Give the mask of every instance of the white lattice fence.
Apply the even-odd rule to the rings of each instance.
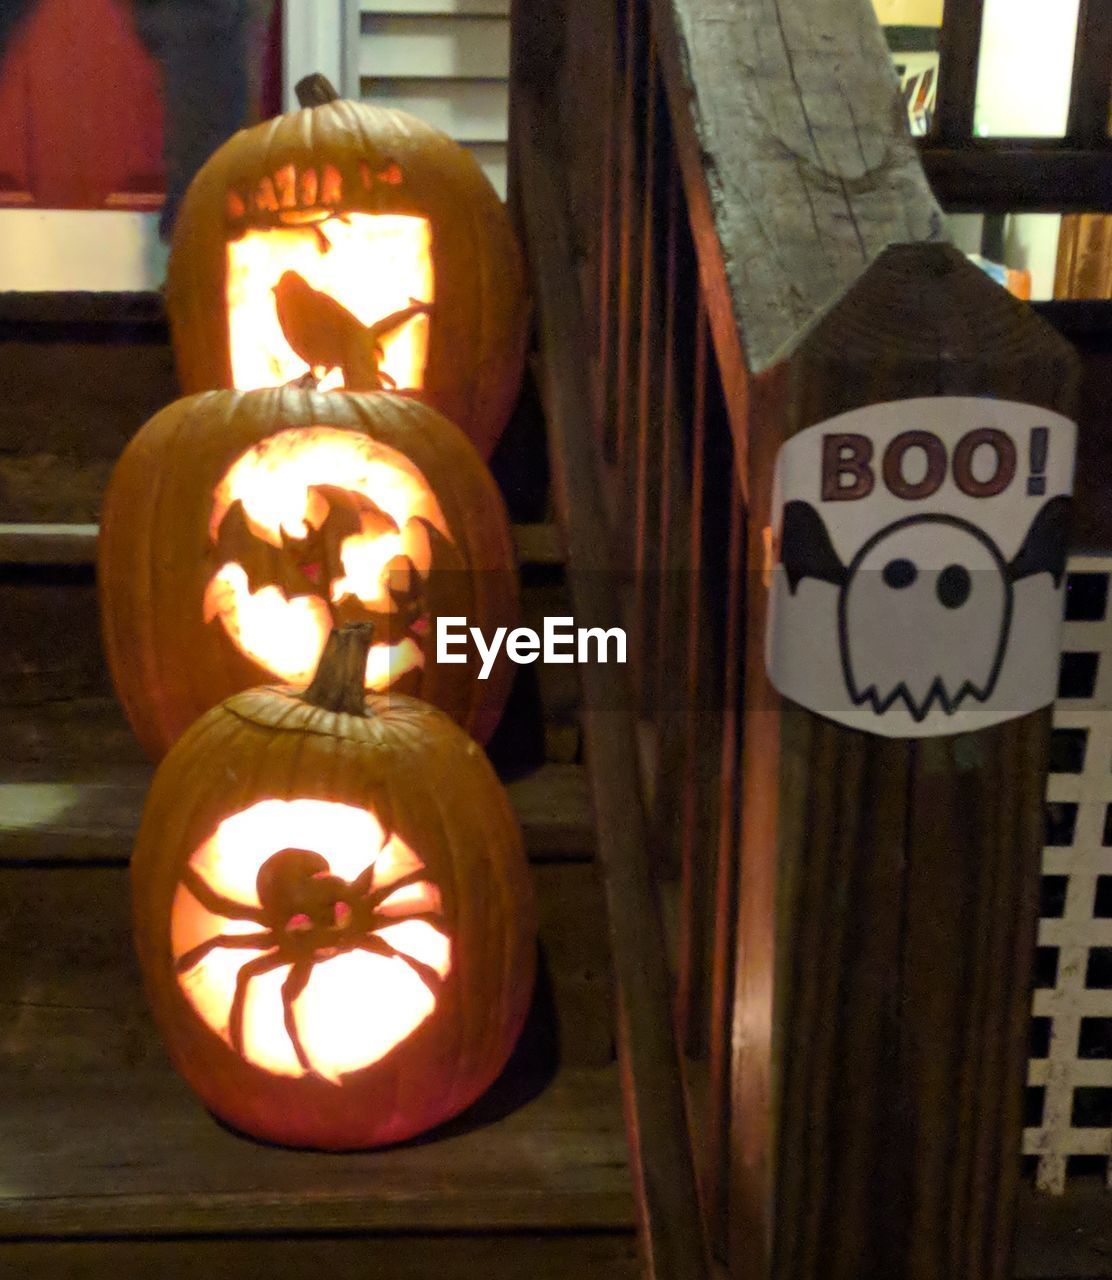
[[[1109,1159],[1112,1154],[1112,610],[1109,606],[1112,557],[1079,556],[1071,558],[1058,700],[1055,707],[1042,886],[1043,890],[1032,1026],[1024,1154],[1035,1161],[1037,1184],[1044,1190],[1061,1193],[1071,1175],[1097,1172],[1112,1182]]]

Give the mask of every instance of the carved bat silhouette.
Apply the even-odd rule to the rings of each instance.
[[[391,518],[365,496],[332,485],[320,485],[309,488],[324,497],[328,504],[328,513],[318,527],[311,526],[303,537],[292,537],[283,530],[281,534],[282,546],[276,547],[255,532],[239,500],[232,503],[220,524],[216,537],[215,556],[219,563],[235,562],[243,569],[252,593],[266,586],[276,586],[287,599],[314,594],[328,600],[333,580],[342,575],[341,550],[344,540],[363,531],[366,526],[380,524],[382,532],[395,527]]]

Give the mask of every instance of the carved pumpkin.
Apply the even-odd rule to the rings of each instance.
[[[478,454],[458,429],[417,400],[390,394],[317,393],[286,388],[254,392],[218,391],[186,398],[161,411],[139,431],[118,462],[103,503],[98,559],[102,625],[108,663],[124,710],[146,751],[157,758],[202,713],[232,694],[265,682],[307,683],[334,623],[371,620],[377,627],[366,674],[367,689],[412,694],[435,704],[484,742],[497,723],[513,676],[507,659],[482,682],[474,653],[464,665],[435,664],[436,616],[463,616],[485,631],[513,625],[517,617],[517,582],[509,530],[498,490]]]
[[[522,260],[504,206],[473,157],[444,134],[406,113],[340,100],[323,77],[311,77],[297,87],[304,109],[239,132],[209,159],[191,185],[176,225],[167,279],[167,304],[180,383],[185,392],[227,387],[251,389],[295,382],[320,388],[415,390],[454,422],[489,456],[515,402],[522,374],[527,315]]]
[[[528,1009],[535,968],[535,916],[520,831],[507,797],[480,748],[439,711],[404,696],[364,698],[362,682],[371,625],[357,622],[334,632],[311,687],[252,689],[211,710],[181,738],[155,774],[131,863],[136,944],[151,1009],[175,1066],[213,1112],[246,1133],[290,1145],[346,1150],[400,1141],[443,1122],[471,1104],[497,1077],[512,1050]]]

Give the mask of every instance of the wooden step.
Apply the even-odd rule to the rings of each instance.
[[[605,923],[591,864],[557,859],[534,863],[544,957],[534,1010],[514,1058],[500,1080],[470,1112],[424,1140],[383,1152],[340,1156],[284,1151],[234,1135],[213,1120],[169,1068],[146,1010],[130,942],[126,851],[144,779],[119,768],[98,780],[11,781],[0,786],[0,810],[9,829],[0,837],[0,1214],[0,1273],[96,1277],[144,1258],[163,1276],[162,1252],[217,1260],[223,1274],[260,1275],[211,1238],[238,1233],[280,1238],[318,1236],[340,1257],[348,1246],[340,1237],[355,1232],[385,1264],[395,1257],[382,1234],[467,1233],[458,1259],[483,1260],[491,1277],[572,1273],[592,1260],[614,1267],[600,1274],[634,1276],[633,1211],[613,1050]],[[514,796],[528,829],[545,831],[572,771],[545,770],[515,785]],[[485,1252],[478,1241],[505,1234],[507,1249]],[[415,1239],[415,1257],[438,1257]]]
[[[140,1240],[0,1242],[0,1274],[30,1280],[117,1280],[121,1277],[157,1277],[161,1280],[196,1280],[199,1275],[228,1280],[260,1280],[276,1276],[286,1280],[319,1280],[323,1276],[381,1277],[385,1280],[472,1280],[479,1275],[486,1280],[564,1280],[573,1276],[628,1280],[641,1275],[635,1239],[630,1232],[563,1232],[541,1235],[522,1233],[477,1234],[439,1233],[427,1236],[399,1233],[371,1236],[359,1234],[264,1235],[247,1238],[193,1236]]]
[[[5,1105],[0,1127],[4,1166],[0,1189],[0,1238],[19,1238],[331,1231],[543,1231],[564,1229],[629,1231],[633,1218],[616,1069],[557,1071],[552,1080],[525,1080],[511,1072],[465,1115],[425,1140],[378,1152],[337,1155],[290,1151],[253,1142],[218,1125],[169,1067],[84,1073],[33,1072],[4,1079]]]
[[[148,418],[179,395],[161,296],[157,294],[98,293],[0,294],[0,522],[93,523],[98,518],[101,496],[115,462],[127,442]],[[534,522],[543,518],[547,493],[547,459],[536,397],[527,378],[519,404],[489,464],[505,495],[512,520]],[[480,154],[492,144],[479,142],[474,149]]]
[[[92,523],[25,523],[0,523],[0,564],[41,565],[90,565],[95,563],[98,526]],[[564,557],[558,529],[551,523],[535,522],[514,525],[512,529],[518,563],[523,567],[561,565]]]
[[[7,767],[0,781],[0,860],[34,864],[127,861],[152,773],[149,766],[130,764],[72,771],[61,776],[48,764],[27,764]],[[591,858],[594,840],[585,772],[581,766],[548,764],[507,785],[523,829],[529,858],[538,861],[585,861]]]

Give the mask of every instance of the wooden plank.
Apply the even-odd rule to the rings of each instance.
[[[134,340],[137,336],[133,329],[140,328],[147,330],[150,339],[168,343],[164,302],[161,293],[148,292],[52,291],[48,292],[0,291],[0,339],[6,339],[10,328],[25,332],[26,326],[60,326],[89,325],[124,331],[128,338]]]
[[[320,1280],[320,1276],[380,1276],[395,1280],[472,1280],[479,1275],[494,1280],[564,1280],[569,1276],[603,1276],[617,1280],[636,1280],[640,1272],[633,1233],[613,1232],[601,1233],[574,1232],[543,1236],[508,1233],[480,1236],[469,1234],[366,1236],[270,1236],[249,1239],[169,1238],[158,1240],[0,1243],[0,1273],[33,1280],[117,1280],[122,1276],[158,1276],[160,1280],[194,1280],[198,1276],[213,1276],[225,1280],[256,1280],[264,1276],[280,1276],[285,1280]]]
[[[965,3],[946,3],[943,8],[942,27],[939,39],[939,79],[933,134],[945,146],[960,146],[972,138],[977,81],[979,66],[984,0],[965,0]]]
[[[887,739],[843,727],[774,696],[761,671],[764,590],[751,593],[739,940],[734,1046],[732,1263],[743,1280],[856,1280],[864,1274],[900,1280],[1005,1280],[1010,1270],[1042,835],[1048,709],[977,733],[918,740]],[[1077,374],[1074,355],[1052,330],[945,245],[891,248],[810,335],[787,370],[788,400],[758,422],[763,451],[750,491],[763,497],[749,518],[764,527],[775,449],[784,437],[855,407],[920,395],[995,395],[1072,414]],[[749,582],[761,581],[755,557]]]
[[[748,592],[745,558],[746,511],[741,500],[741,485],[734,468],[732,475],[727,563],[727,591],[723,664],[721,756],[719,771],[717,846],[715,853],[708,1053],[704,1156],[702,1170],[710,1231],[716,1255],[726,1257],[728,1235],[732,1040],[730,1033],[737,945],[739,793],[743,686],[745,607]]]
[[[0,564],[90,564],[95,561],[98,526],[90,523],[34,524],[0,523]]]
[[[1029,1185],[1022,1189],[1019,1202],[1015,1280],[1108,1280],[1112,1275],[1112,1219],[1109,1215],[1109,1197],[1107,1189],[1096,1179],[1071,1183],[1064,1195],[1056,1196],[1038,1192]]]
[[[607,894],[612,953],[619,990],[620,1049],[635,1182],[648,1265],[657,1280],[706,1277],[707,1262],[688,1136],[677,1048],[670,1018],[671,994],[658,904],[650,872],[634,738],[635,715],[628,690],[603,666],[580,667],[593,806],[598,834],[598,858]],[[568,545],[572,593],[581,626],[620,626],[620,604],[611,585],[614,568],[609,537],[601,518],[600,461],[590,424],[593,416],[585,370],[589,369],[577,283],[569,268],[572,260],[558,142],[536,86],[524,75],[515,104],[517,199],[524,217],[545,356],[543,389],[549,425],[555,490]],[[536,35],[525,9],[515,9],[515,68],[523,65],[522,52],[534,46]]]
[[[782,357],[888,244],[941,237],[943,223],[904,125],[891,58],[869,0],[655,0],[652,8],[679,153],[727,402],[744,397],[742,370],[762,371]]]
[[[589,866],[554,864],[535,868],[544,963],[535,1006],[512,1062],[492,1089],[466,1114],[428,1138],[385,1152],[341,1156],[287,1151],[242,1139],[215,1122],[170,1069],[146,1009],[130,940],[130,905],[126,866],[0,868],[0,1097],[0,1148],[5,1152],[0,1191],[0,1239],[148,1236],[266,1232],[631,1230],[632,1201],[623,1139],[619,1089],[608,1028],[609,982],[600,893]]]
[[[89,775],[90,767],[98,769],[107,762],[132,769],[147,769],[149,765],[114,697],[104,691],[85,696],[65,696],[59,701],[44,700],[0,706],[0,717],[3,721],[5,756],[2,775],[11,781],[28,769],[39,768],[47,781]],[[105,682],[108,676],[101,666],[100,675]]]
[[[62,778],[51,762],[39,766],[7,767],[7,780],[0,782],[0,860],[45,864],[57,862],[124,861],[129,857],[150,776],[149,766],[122,766],[114,768],[93,762],[91,767]],[[588,860],[593,843],[586,775],[582,766],[549,764],[507,785],[525,835],[528,854],[535,860]]]
[[[6,522],[89,522],[96,519],[101,493],[116,457],[143,422],[178,394],[166,335],[157,332],[153,341],[144,341],[135,326],[124,326],[121,332],[102,332],[91,323],[83,340],[79,324],[62,323],[44,327],[14,322],[12,336],[0,332],[0,517]]]
[[[979,141],[967,147],[947,148],[928,145],[921,154],[927,176],[939,201],[949,212],[1112,212],[1112,184],[1109,180],[1109,149],[1082,150],[1056,144],[1020,146]]]
[[[524,1082],[511,1079],[433,1139],[374,1153],[333,1155],[285,1150],[249,1142],[217,1124],[173,1073],[154,1069],[57,1075],[33,1071],[8,1080],[0,1136],[6,1156],[0,1200],[0,1238],[25,1238],[322,1231],[444,1231],[629,1229],[632,1217],[616,1071],[563,1071],[533,1096],[520,1097]]]
[[[1068,131],[1070,139],[1080,147],[1107,147],[1112,117],[1110,98],[1112,93],[1112,10],[1103,0],[1082,0],[1072,84]]]
[[[82,341],[71,334],[63,340],[10,339],[0,343],[0,391],[4,398],[0,411],[0,438],[6,451],[32,455],[56,453],[78,462],[115,458],[143,422],[178,394],[169,345],[137,344],[132,341]],[[6,520],[16,519],[6,504],[3,513]]]
[[[9,564],[95,564],[98,525],[93,523],[27,523],[0,523],[0,565]],[[558,565],[563,563],[564,553],[558,528],[553,523],[513,524],[512,531],[518,565]]]
[[[0,1071],[10,1078],[27,1071],[60,1074],[162,1069],[166,1064],[141,991],[131,943],[131,898],[126,865],[112,864],[0,866],[0,954],[4,958],[0,985]],[[533,878],[539,910],[543,965],[532,1029],[531,1070],[558,1059],[566,1067],[607,1067],[614,1062],[613,994],[602,893],[592,866],[586,863],[535,864]]]

